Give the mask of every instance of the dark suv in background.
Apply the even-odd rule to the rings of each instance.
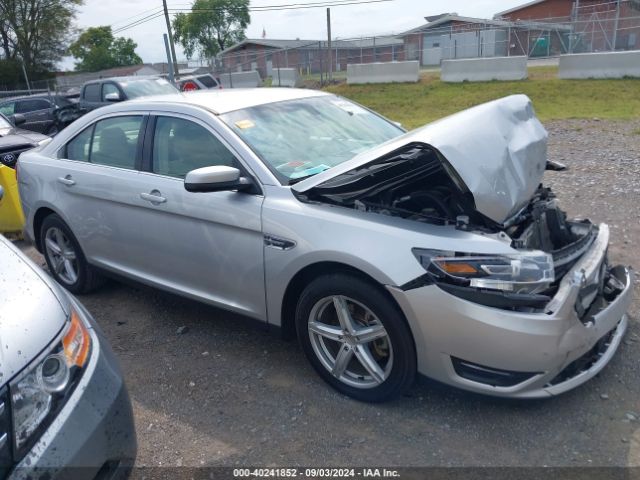
[[[84,84],[81,92],[79,102],[81,110],[88,111],[116,102],[128,100],[145,96],[177,93],[178,91],[173,85],[163,78],[158,77],[154,77],[132,76],[134,77],[122,77],[102,79],[91,81]]]
[[[52,136],[56,134],[60,128],[56,119],[56,112],[62,109],[73,107],[73,103],[63,96],[59,95],[53,95],[44,94],[40,95],[33,95],[0,100],[0,113],[10,118],[17,114],[21,115],[25,121],[19,125],[24,129]]]

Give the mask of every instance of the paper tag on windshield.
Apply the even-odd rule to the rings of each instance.
[[[236,127],[240,128],[241,129],[246,129],[254,127],[256,125],[250,120],[243,120],[235,122]]]
[[[331,103],[345,111],[353,115],[354,114],[358,115],[359,114],[365,114],[369,112],[367,110],[359,106],[346,101],[338,100],[336,101],[332,101]]]

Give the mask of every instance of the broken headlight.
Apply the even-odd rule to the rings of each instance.
[[[540,251],[527,251],[504,255],[484,255],[421,249],[413,249],[413,253],[430,275],[437,282],[446,282],[454,285],[516,293],[536,294],[546,290],[554,280],[553,259],[551,255]]]
[[[60,337],[14,381],[10,384],[11,406],[13,415],[14,447],[16,461],[22,458],[53,420],[67,400],[74,389],[88,359],[91,347],[91,338],[87,327],[76,311],[72,309],[70,319]]]

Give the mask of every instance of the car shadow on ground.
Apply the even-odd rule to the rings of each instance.
[[[143,462],[153,463],[168,431],[178,438],[184,437],[184,448],[173,451],[184,465],[249,463],[324,464],[334,458],[359,464],[466,465],[555,464],[559,465],[592,464],[595,458],[602,464],[621,464],[627,456],[633,434],[631,422],[624,424],[626,411],[638,411],[637,385],[621,396],[618,391],[630,387],[622,381],[638,352],[638,344],[624,345],[610,366],[585,386],[558,397],[542,400],[508,400],[461,391],[428,379],[420,379],[403,397],[391,402],[376,405],[357,402],[334,391],[315,374],[295,341],[286,341],[254,320],[137,284],[110,281],[99,291],[81,298],[96,317],[123,362],[136,411]],[[613,425],[618,439],[603,452],[596,439]],[[529,448],[534,437],[545,439],[547,445],[536,453]],[[201,450],[186,448],[192,438],[200,439]],[[370,444],[381,442],[388,446],[385,452],[370,448]],[[590,448],[577,450],[570,443],[575,438]]]

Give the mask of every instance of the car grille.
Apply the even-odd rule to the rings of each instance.
[[[5,387],[0,390],[0,479],[3,479],[7,476],[13,465],[12,443],[12,436],[11,417],[9,393],[9,389]]]
[[[21,145],[9,147],[4,149],[0,149],[0,164],[5,165],[9,167],[14,168],[20,154],[33,148],[35,146],[27,144],[28,145]]]

